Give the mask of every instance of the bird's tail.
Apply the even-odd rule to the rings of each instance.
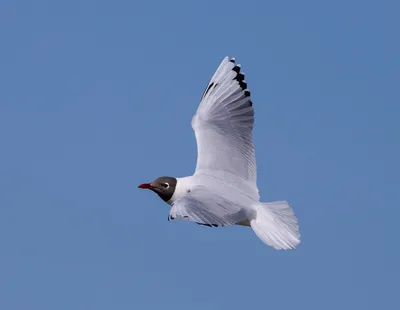
[[[279,250],[284,249],[294,249],[300,242],[300,235],[297,218],[292,209],[286,201],[277,201],[273,202],[256,204],[255,211],[256,209],[255,217],[249,222],[256,235],[265,243]]]

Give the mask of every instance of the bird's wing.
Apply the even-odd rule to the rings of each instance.
[[[216,194],[205,188],[198,187],[182,198],[174,202],[170,211],[169,220],[187,220],[195,222],[202,225],[211,226],[223,226],[234,225],[247,219],[246,211],[238,205]]]
[[[219,66],[203,94],[202,99],[197,111],[192,120],[192,126],[195,132],[198,150],[196,173],[204,173],[224,176],[237,177],[246,181],[258,195],[256,180],[256,165],[252,132],[254,121],[254,111],[250,95],[244,76],[240,71],[240,65],[235,65],[235,59],[226,57]]]

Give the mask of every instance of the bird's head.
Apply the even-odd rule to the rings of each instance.
[[[145,189],[149,189],[158,194],[158,196],[166,202],[168,202],[172,197],[175,191],[177,180],[176,178],[164,176],[165,177],[160,177],[150,183],[145,183],[138,186],[138,188]]]

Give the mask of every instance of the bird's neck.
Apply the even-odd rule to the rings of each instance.
[[[167,203],[171,205],[177,200],[182,198],[186,196],[192,189],[194,183],[193,182],[193,178],[194,177],[190,176],[188,177],[176,178],[177,182],[173,196],[171,198]]]

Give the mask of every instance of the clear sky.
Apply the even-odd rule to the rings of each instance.
[[[0,8],[0,308],[5,310],[148,309],[325,309],[399,309],[400,249],[399,245],[400,181],[399,9],[397,1],[191,1],[21,1],[1,0]],[[162,175],[183,176],[193,174],[196,158],[196,143],[190,123],[204,88],[221,60],[228,55],[240,62],[252,93],[256,116],[254,136],[258,169],[258,183],[262,201],[286,199],[290,202],[299,218],[303,244],[295,251],[278,252],[264,245],[248,227],[208,228],[185,222],[167,222],[169,207],[152,193],[137,189],[138,185]]]

